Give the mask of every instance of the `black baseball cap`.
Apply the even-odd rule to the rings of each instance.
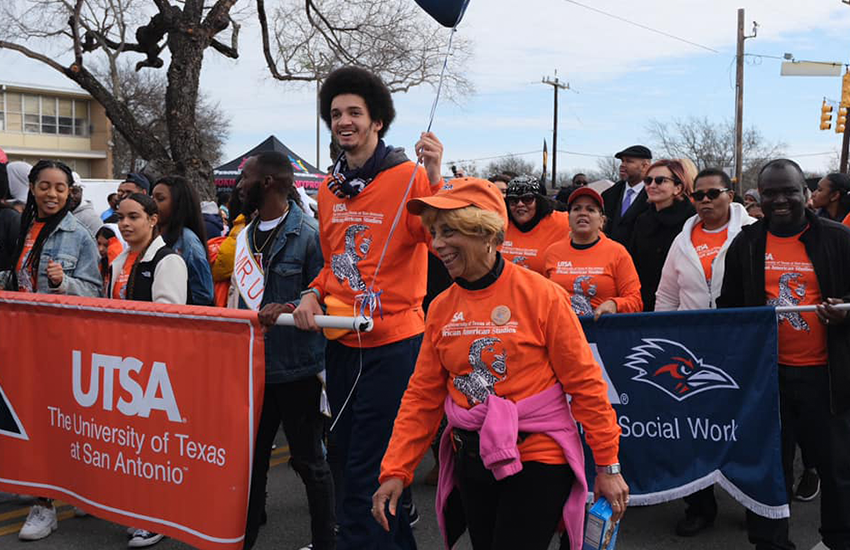
[[[139,187],[143,189],[146,194],[150,194],[150,182],[147,177],[139,173],[128,173],[123,182],[131,182],[135,184]]]
[[[615,154],[615,158],[620,159],[624,157],[629,157],[643,159],[647,159],[652,160],[652,154],[650,149],[642,145],[633,145]]]

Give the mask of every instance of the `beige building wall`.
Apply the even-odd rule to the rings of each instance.
[[[62,160],[84,178],[112,179],[112,157],[111,146],[112,128],[103,107],[86,93],[31,85],[11,84],[0,83],[0,146],[11,160],[22,160],[32,164],[43,158]]]

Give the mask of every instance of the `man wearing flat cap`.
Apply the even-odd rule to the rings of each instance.
[[[640,145],[633,145],[617,153],[614,157],[621,161],[619,172],[621,180],[603,193],[605,215],[608,221],[604,230],[607,236],[624,245],[628,242],[634,226],[635,221],[639,215],[647,209],[647,197],[644,188],[643,178],[651,162],[652,156],[651,152],[647,147]]]

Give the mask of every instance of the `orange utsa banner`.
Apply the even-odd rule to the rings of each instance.
[[[255,313],[211,308],[0,292],[0,490],[65,500],[107,520],[164,534],[204,549],[237,549],[243,543],[255,435],[260,414],[264,379],[264,338]]]

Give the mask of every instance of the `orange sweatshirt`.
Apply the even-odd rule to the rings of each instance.
[[[545,217],[530,231],[526,233],[519,231],[513,223],[509,223],[504,242],[499,250],[507,261],[526,267],[545,276],[545,269],[543,255],[544,251],[551,245],[569,235],[570,231],[568,212],[553,211],[550,215]]]
[[[374,290],[380,290],[383,316],[374,311],[374,330],[360,334],[360,341],[356,333],[348,332],[339,339],[340,343],[350,346],[375,347],[399,341],[422,333],[424,329],[422,302],[426,292],[427,266],[427,248],[430,236],[418,217],[408,213],[401,202],[415,164],[407,161],[382,172],[361,192],[353,198],[341,199],[328,190],[326,183],[320,186],[318,200],[321,248],[324,256],[324,267],[310,285],[319,291],[323,301],[335,305],[327,313],[337,315],[358,315],[360,302],[355,299],[372,285],[376,267],[398,209],[402,208],[401,219],[390,242]],[[408,198],[430,196],[438,187],[431,188],[425,169],[420,166]],[[355,301],[358,309],[354,313]]]
[[[572,398],[572,411],[576,420],[582,424],[597,464],[606,465],[617,462],[620,430],[607,396],[607,386],[564,290],[538,274],[505,262],[504,270],[497,281],[485,289],[471,291],[454,284],[432,302],[422,346],[415,370],[403,398],[390,443],[382,462],[380,480],[400,476],[407,486],[412,480],[414,470],[429,446],[439,426],[447,393],[460,406],[469,408],[494,394],[516,402],[541,392],[559,383]],[[531,434],[519,446],[521,460],[558,464],[566,463],[561,448],[545,434]]]
[[[573,248],[569,236],[549,247],[544,253],[545,275],[568,292],[573,309],[577,315],[591,315],[594,309],[607,300],[612,300],[616,303],[618,313],[640,312],[643,308],[639,278],[630,255],[622,245],[600,233],[600,240],[590,248],[582,249]]]

